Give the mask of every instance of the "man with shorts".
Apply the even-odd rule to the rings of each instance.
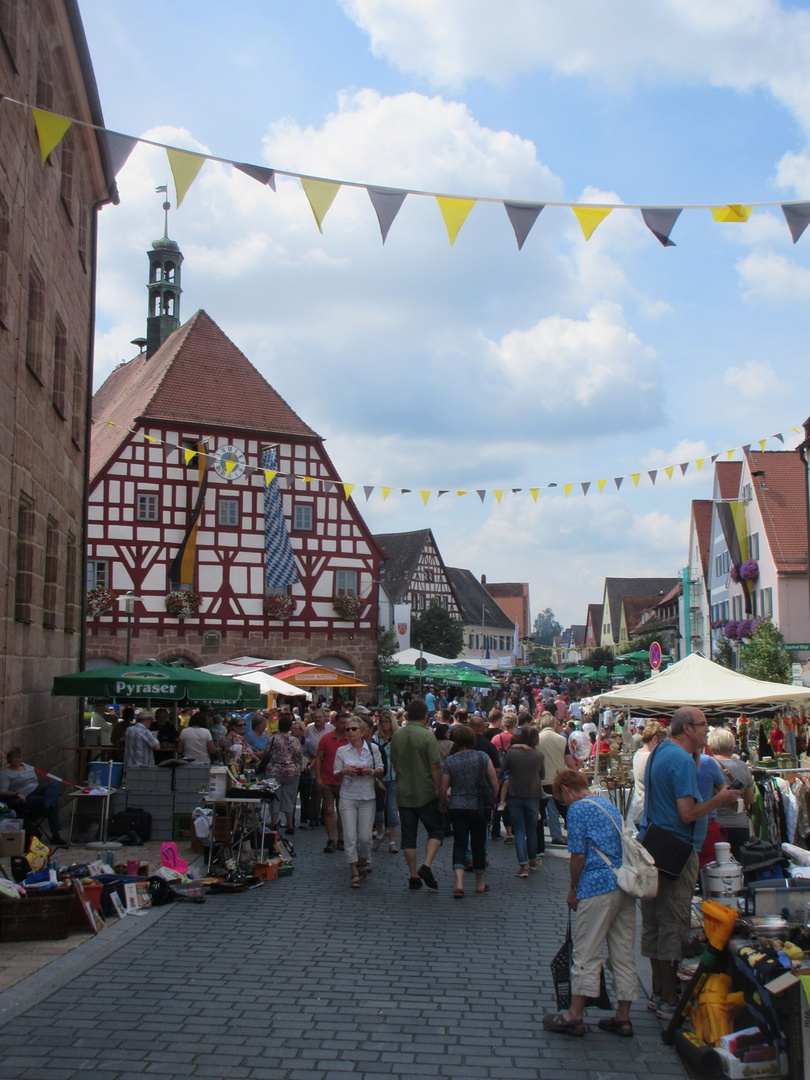
[[[340,710],[333,719],[334,729],[326,732],[319,739],[314,765],[316,785],[320,794],[327,836],[327,843],[324,848],[324,853],[331,853],[336,850],[343,850],[342,827],[336,812],[339,807],[340,781],[334,778],[334,762],[338,747],[348,744],[345,728],[349,713]],[[335,844],[335,834],[336,816],[337,819],[338,840]]]
[[[708,725],[705,715],[697,707],[681,707],[673,713],[669,738],[656,747],[650,755],[645,771],[645,804],[640,829],[641,836],[649,824],[657,825],[681,841],[692,845],[693,851],[679,877],[673,878],[659,871],[659,885],[656,897],[641,901],[642,920],[641,953],[650,959],[652,975],[652,993],[647,1006],[662,1020],[671,1020],[678,1002],[677,968],[683,954],[683,945],[690,928],[691,900],[697,880],[699,863],[698,854],[706,837],[707,818],[715,809],[732,806],[738,794],[726,787],[704,802],[700,798],[696,759],[706,744]]]
[[[401,842],[410,875],[409,888],[413,890],[421,888],[423,881],[431,890],[439,887],[430,867],[442,844],[445,833],[445,820],[439,810],[438,793],[442,772],[441,758],[437,740],[428,725],[428,710],[425,700],[412,699],[408,707],[407,724],[396,731],[390,743],[390,758],[396,777],[397,802],[400,815]],[[417,870],[417,832],[420,821],[428,834],[423,862]]]

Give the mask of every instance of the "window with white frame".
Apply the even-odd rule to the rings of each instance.
[[[760,590],[760,614],[764,616],[773,614],[772,593],[772,587],[768,587]]]
[[[218,524],[222,527],[237,527],[239,523],[239,511],[240,507],[238,498],[223,498],[219,498],[218,507]]]
[[[353,596],[357,595],[357,571],[353,570],[337,570],[335,573],[335,596]]]
[[[759,560],[760,556],[760,552],[759,533],[754,533],[749,536],[748,546],[749,554],[749,558]]]
[[[313,508],[312,504],[300,503],[296,503],[294,507],[294,517],[293,526],[295,530],[304,531],[313,531]]]
[[[109,587],[109,564],[107,560],[89,559],[87,562],[86,588],[90,590],[100,587]]]
[[[159,515],[159,497],[157,492],[139,492],[137,495],[136,510],[136,520],[141,521],[149,521],[153,522],[158,521]]]

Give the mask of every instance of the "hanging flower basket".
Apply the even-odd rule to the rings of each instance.
[[[729,573],[730,579],[736,583],[739,583],[740,577],[739,569],[737,565],[732,564]]]
[[[743,620],[738,625],[740,639],[752,639],[759,625],[764,621],[760,616]]]
[[[740,629],[741,623],[735,620],[731,620],[726,623],[723,631],[726,638],[730,640],[739,640],[740,636]]]
[[[366,601],[362,598],[358,596],[349,595],[347,596],[338,596],[333,599],[333,608],[337,615],[342,619],[350,621],[356,621],[360,616],[366,605]]]
[[[87,618],[91,619],[99,617],[109,613],[114,609],[117,599],[116,594],[110,589],[104,586],[99,586],[87,591],[86,597],[87,603]]]
[[[753,559],[749,559],[741,564],[739,568],[739,574],[740,578],[746,581],[756,581],[759,576],[759,570],[757,561]]]
[[[182,591],[168,594],[165,600],[166,611],[181,620],[197,615],[201,606],[202,598],[199,593],[191,591]]]
[[[288,620],[292,615],[295,608],[295,601],[293,597],[289,595],[280,594],[265,597],[263,603],[263,611],[266,616],[273,619],[282,620]]]

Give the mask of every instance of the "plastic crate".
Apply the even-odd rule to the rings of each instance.
[[[28,896],[19,900],[0,900],[0,943],[39,940],[55,940],[67,938],[74,898],[74,893],[72,887],[67,889],[51,890],[44,894],[36,896]]]

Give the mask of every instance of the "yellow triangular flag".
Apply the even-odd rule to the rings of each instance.
[[[611,212],[612,208],[606,208],[575,206],[572,209],[579,223],[586,241],[590,239],[596,229]]]
[[[323,232],[322,223],[341,185],[330,181],[301,177],[301,183],[310,205],[320,232]]]
[[[424,506],[426,505],[431,494],[431,490],[420,490],[420,494],[422,498]]]
[[[536,504],[539,493],[539,488],[531,488],[530,492],[534,501]]]
[[[452,246],[461,228],[476,202],[474,200],[436,196],[436,200],[445,223],[447,229],[450,245]]]
[[[350,484],[344,483],[343,486],[345,495],[345,499],[348,500],[354,488],[355,484]]]
[[[223,463],[225,468],[226,476],[230,476],[231,473],[236,466],[237,462],[233,459],[225,459]]]
[[[602,479],[597,481],[598,487],[599,492],[602,492],[607,482],[607,479]]]
[[[143,437],[145,440],[151,443],[156,443],[157,439],[148,435],[144,434]]]
[[[575,485],[573,483],[571,484],[564,485],[564,493],[566,497],[568,496],[573,489]]]
[[[745,206],[738,204],[730,204],[720,207],[712,207],[711,212],[715,222],[740,223],[747,222],[753,208],[752,206]]]
[[[468,492],[465,490],[457,490],[456,494],[458,495],[456,496],[462,496],[467,494]]]
[[[206,158],[198,154],[167,147],[166,150],[175,185],[177,206],[179,208],[187,192],[199,173]]]
[[[493,493],[496,500],[499,505],[503,494],[503,489],[499,490],[494,490]]]
[[[115,423],[110,421],[108,421],[107,424],[111,427],[116,427]]]
[[[264,472],[265,482],[266,486],[269,486],[277,475],[277,471],[265,469]]]
[[[389,487],[384,487],[380,490],[382,491],[383,501],[385,501],[393,489]]]
[[[664,470],[670,480],[672,479],[673,472],[674,468],[673,466],[668,466],[670,467],[665,467],[665,469]]]
[[[188,466],[193,458],[195,457],[197,452],[195,450],[185,449],[184,452],[185,464]]]
[[[302,479],[304,483],[310,483],[314,482],[314,478],[307,476],[303,476]]]
[[[696,459],[696,464],[698,471],[700,471],[705,460],[705,458],[700,458],[702,459]]]
[[[40,148],[42,164],[44,165],[53,149],[58,145],[71,125],[72,120],[35,108],[32,111],[35,123]]]
[[[630,474],[633,481],[635,487],[637,488],[639,481],[640,477],[640,473],[636,473],[634,474]]]
[[[729,461],[736,451],[736,447],[735,449],[731,449],[726,451],[727,455],[727,461],[728,459]]]
[[[759,445],[761,452],[764,452],[767,441],[767,439],[762,438],[764,439],[759,440]]]

